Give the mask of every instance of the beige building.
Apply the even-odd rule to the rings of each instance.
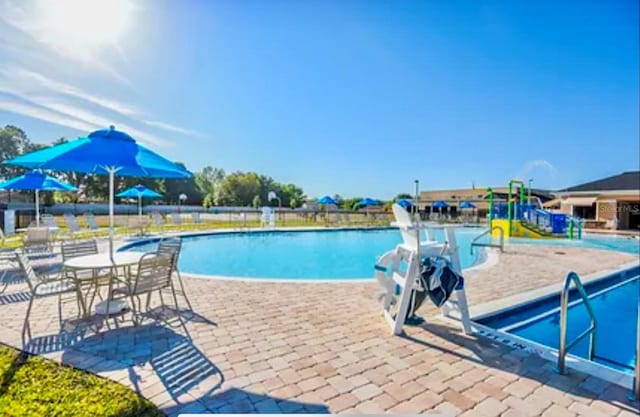
[[[600,228],[622,230],[640,230],[640,171],[629,171],[621,174],[567,188],[558,192],[557,198],[547,203],[547,207],[557,209],[565,213],[584,219],[586,228]]]

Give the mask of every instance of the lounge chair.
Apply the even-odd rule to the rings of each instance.
[[[200,212],[192,212],[191,214],[193,223],[196,225],[202,224],[201,223]]]
[[[77,221],[76,217],[68,213],[63,215],[68,228],[67,235],[72,238],[77,238],[78,236],[90,234],[89,230],[83,230],[79,225]]]
[[[86,221],[90,231],[97,235],[109,231],[100,228],[95,217],[92,213],[86,213],[85,216]]]
[[[171,216],[172,225],[178,229],[179,230],[181,230],[183,225],[183,223],[182,218],[180,214],[175,212],[173,212],[169,215]]]
[[[153,225],[157,227],[161,227],[161,228],[165,226],[165,221],[163,217],[159,212],[155,211],[152,214]]]

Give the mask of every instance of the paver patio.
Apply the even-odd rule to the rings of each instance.
[[[420,312],[427,320],[422,327],[406,327],[405,337],[394,337],[381,316],[374,283],[295,283],[185,278],[196,314],[182,327],[174,317],[170,325],[149,323],[135,328],[128,323],[121,328],[94,334],[67,336],[59,332],[55,298],[37,301],[32,315],[34,338],[27,347],[34,352],[102,375],[134,388],[172,415],[182,412],[244,412],[419,413],[431,411],[464,416],[636,416],[640,409],[626,400],[627,389],[575,371],[564,377],[551,372],[553,364],[531,354],[476,335],[463,335],[456,323],[439,319],[437,309],[425,305]],[[634,256],[588,249],[509,246],[497,265],[465,274],[471,306],[560,282],[570,268],[584,275],[609,270],[634,260]],[[15,284],[0,299],[0,342],[20,347],[20,332],[28,299],[25,284]],[[71,303],[65,307],[67,316],[72,315]]]

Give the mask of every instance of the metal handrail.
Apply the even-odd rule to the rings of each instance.
[[[474,238],[471,242],[470,251],[471,255],[473,255],[473,248],[476,246],[482,246],[495,247],[499,248],[501,252],[504,252],[504,231],[502,227],[498,226],[493,226]],[[500,239],[498,244],[490,244],[476,243],[479,239],[493,232],[493,230],[498,230]]]
[[[637,326],[636,349],[635,369],[632,390],[629,394],[630,399],[634,401],[640,401],[640,294],[638,294],[638,303]]]
[[[595,353],[595,341],[597,324],[595,314],[585,290],[577,273],[571,271],[565,279],[561,294],[560,327],[560,335],[557,366],[555,370],[560,374],[566,374],[565,365],[565,361],[568,351],[587,335],[590,335],[589,350],[588,360],[592,360]],[[591,319],[590,327],[574,339],[574,340],[567,344],[566,339],[568,315],[569,294],[572,281],[581,297]]]

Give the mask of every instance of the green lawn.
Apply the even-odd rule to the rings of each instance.
[[[98,417],[104,416],[133,417],[147,417],[163,415],[153,404],[125,386],[101,377],[38,357],[29,355],[0,344],[0,415],[15,417],[21,416]]]

